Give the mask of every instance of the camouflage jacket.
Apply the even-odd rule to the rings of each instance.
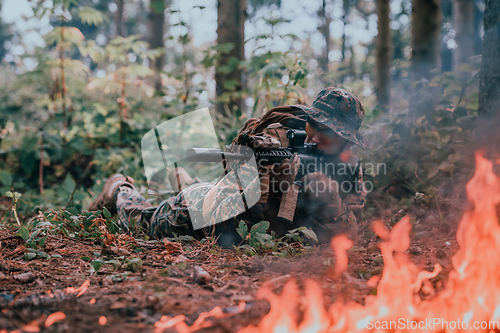
[[[283,236],[289,230],[304,226],[312,229],[316,232],[320,243],[328,242],[332,236],[342,233],[347,233],[354,238],[357,230],[357,223],[361,215],[367,193],[363,181],[363,172],[359,164],[354,180],[349,184],[343,184],[338,196],[333,196],[331,201],[321,203],[308,199],[299,191],[293,224],[285,223],[277,218],[282,196],[281,191],[273,191],[266,193],[261,188],[261,180],[252,168],[245,164],[234,162],[227,167],[226,171],[217,181],[210,183],[196,183],[185,189],[175,198],[171,198],[169,206],[170,224],[181,224],[188,223],[189,215],[186,211],[189,207],[190,213],[199,216],[203,216],[203,220],[206,225],[215,225],[220,230],[227,232],[234,231],[241,219],[251,225],[264,220],[271,222],[271,230],[275,231],[278,236]],[[252,127],[256,123],[254,118],[247,122],[242,131]],[[300,117],[302,111],[294,109],[294,115]],[[275,117],[279,122],[283,118]],[[197,198],[193,200],[186,200],[186,198]]]

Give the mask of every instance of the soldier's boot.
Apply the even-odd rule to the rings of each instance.
[[[105,206],[109,212],[113,214],[117,213],[117,196],[120,191],[125,191],[127,192],[135,190],[134,186],[132,185],[134,181],[131,177],[117,173],[112,175],[107,179],[99,196],[92,202],[87,206],[87,211],[93,211],[102,210]]]

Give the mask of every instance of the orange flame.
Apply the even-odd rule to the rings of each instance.
[[[99,319],[99,325],[103,326],[107,324],[107,318],[105,316],[101,316]]]
[[[90,284],[90,280],[86,280],[79,288],[75,289],[74,287],[70,287],[66,288],[65,292],[67,293],[71,293],[80,292],[75,296],[78,297],[84,294],[87,290]]]
[[[331,242],[331,245],[336,255],[336,261],[334,271],[334,277],[337,278],[343,273],[347,270],[348,264],[348,260],[347,251],[353,246],[353,242],[345,235],[340,235],[333,238]]]
[[[62,312],[55,312],[48,316],[48,317],[45,322],[45,327],[49,327],[50,326],[54,323],[58,321],[64,320],[66,317],[66,315]]]
[[[226,318],[232,316],[245,310],[246,304],[245,302],[240,302],[236,311],[227,313],[224,313],[222,309],[218,306],[214,308],[210,311],[201,313],[191,327],[185,323],[186,317],[183,315],[179,315],[175,317],[171,318],[167,316],[162,316],[159,321],[155,322],[155,328],[154,333],[161,333],[164,329],[168,328],[173,327],[180,333],[190,333],[211,326],[211,322],[205,320],[210,317],[217,318]]]
[[[271,303],[271,310],[256,327],[251,325],[239,333],[275,332],[319,333],[334,332],[392,332],[399,331],[452,332],[491,332],[500,329],[500,261],[500,231],[495,206],[500,203],[500,178],[493,173],[492,168],[493,164],[476,153],[476,173],[467,185],[467,193],[475,208],[464,215],[457,231],[457,241],[460,249],[452,258],[453,270],[450,272],[447,287],[431,300],[422,300],[417,294],[423,285],[434,290],[428,281],[441,271],[441,267],[436,263],[433,272],[421,271],[411,262],[405,251],[409,248],[411,227],[409,217],[405,217],[389,231],[380,221],[373,224],[373,229],[383,240],[379,245],[384,261],[384,270],[381,277],[370,279],[370,284],[377,287],[377,295],[370,295],[366,297],[364,306],[353,302],[348,303],[338,300],[326,311],[323,305],[323,296],[319,286],[314,280],[305,280],[305,297],[300,302],[298,287],[292,279],[286,283],[281,294],[277,295],[264,285],[257,293],[258,298],[265,298]],[[346,259],[345,250],[350,246],[344,239],[338,238],[331,242],[337,256],[336,275],[345,269]],[[303,321],[297,323],[299,304],[304,311]]]

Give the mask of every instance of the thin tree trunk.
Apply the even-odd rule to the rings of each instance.
[[[454,51],[454,66],[455,71],[459,71],[459,66],[467,61],[470,57],[474,56],[474,18],[475,14],[474,9],[474,4],[473,0],[454,0],[453,5],[453,14],[454,28],[456,32],[455,39],[457,43],[457,47]],[[461,72],[462,76],[467,73]]]
[[[390,97],[391,77],[390,73],[391,57],[391,33],[389,25],[390,21],[389,17],[390,7],[390,0],[377,0],[376,7],[378,22],[377,26],[378,28],[376,56],[376,72],[377,76],[376,83],[377,98],[382,110],[387,112],[390,107]]]
[[[166,5],[165,0],[152,0],[150,4],[150,13],[149,17],[150,23],[150,47],[153,49],[160,48],[164,47],[164,42],[163,40],[165,24],[165,13]],[[164,62],[164,57],[163,55],[152,61],[151,67],[155,70],[156,74],[154,80],[154,85],[157,90],[161,89],[161,79],[159,73],[163,70]]]
[[[353,79],[356,79],[357,74],[356,71],[355,54],[353,45],[352,44],[349,48],[350,55],[349,62],[349,74],[351,75]]]
[[[64,65],[65,59],[65,50],[64,52],[65,46],[64,42],[65,36],[64,34],[65,30],[65,22],[63,17],[60,33],[59,58],[60,56],[60,87],[62,102],[62,116],[66,127],[66,89],[67,91],[65,80],[65,69]]]
[[[217,32],[218,36],[217,41],[218,45],[230,43],[234,46],[230,52],[221,55],[219,66],[225,66],[235,64],[230,59],[235,59],[241,61],[245,59],[244,46],[244,25],[246,17],[246,0],[218,0],[218,23]],[[241,93],[245,88],[244,71],[236,66],[230,73],[220,72],[217,67],[215,76],[217,97],[224,102],[217,104],[217,111],[221,114],[225,114],[225,106],[232,112],[243,109]]]
[[[439,0],[414,0],[413,5],[411,38],[412,56],[411,54],[412,72],[411,80],[418,81],[423,77],[429,80],[432,76],[431,71],[440,68],[440,51],[441,9]]]
[[[346,29],[349,11],[349,0],[343,0],[343,18],[342,16],[343,24],[342,43],[341,51],[342,57],[342,61],[345,61],[346,41]]]
[[[330,24],[332,21],[331,17],[327,14],[326,7],[326,0],[323,0],[321,9],[317,12],[321,20],[321,25],[317,28],[323,36],[325,40],[325,47],[323,55],[319,59],[320,66],[324,74],[328,73],[329,53],[331,48],[330,31]]]
[[[124,37],[126,36],[126,29],[124,21],[124,5],[125,0],[116,0],[117,9],[116,16],[116,35]]]
[[[486,0],[484,15],[484,29],[482,63],[480,75],[479,100],[479,104],[478,113],[482,115],[498,115],[500,108],[500,45],[500,1],[496,0]]]

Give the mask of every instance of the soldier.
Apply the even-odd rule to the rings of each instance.
[[[270,221],[271,227],[280,237],[288,230],[303,226],[314,229],[321,244],[327,242],[334,236],[341,233],[346,233],[352,238],[356,237],[357,223],[360,218],[366,195],[361,167],[357,166],[355,177],[348,187],[341,186],[320,171],[306,175],[302,178],[299,186],[295,179],[300,161],[298,156],[294,155],[291,161],[285,160],[281,165],[273,166],[266,170],[259,168],[260,173],[268,175],[268,180],[256,182],[249,178],[246,184],[251,184],[243,191],[248,193],[260,186],[261,197],[258,203],[243,213],[222,223],[216,224],[212,231],[219,237],[219,245],[228,246],[242,241],[235,230],[241,219],[251,225],[264,220]],[[171,237],[175,234],[201,238],[207,233],[208,228],[195,230],[191,222],[185,197],[200,199],[190,202],[189,208],[202,214],[207,223],[224,220],[220,216],[232,216],[229,211],[235,207],[234,200],[238,194],[241,198],[241,188],[228,184],[227,179],[235,169],[227,171],[217,182],[209,183],[194,181],[183,168],[178,168],[173,175],[178,180],[179,194],[164,201],[157,207],[152,207],[134,188],[132,179],[121,174],[115,174],[108,178],[100,195],[88,206],[87,210],[98,210],[105,206],[109,211],[118,213],[120,227],[126,231],[133,219],[153,238]],[[274,108],[259,119],[249,119],[232,145],[239,143],[242,133],[258,134],[274,136],[283,144],[285,140],[276,127],[290,128],[298,124],[306,125],[307,142],[317,144],[319,149],[330,155],[349,154],[352,145],[357,145],[364,149],[368,146],[366,138],[358,131],[364,117],[364,109],[360,101],[352,94],[342,89],[334,88],[326,88],[319,93],[311,107],[296,105]],[[238,175],[245,177],[244,166],[239,171]],[[288,223],[283,220],[282,216],[288,216]]]

